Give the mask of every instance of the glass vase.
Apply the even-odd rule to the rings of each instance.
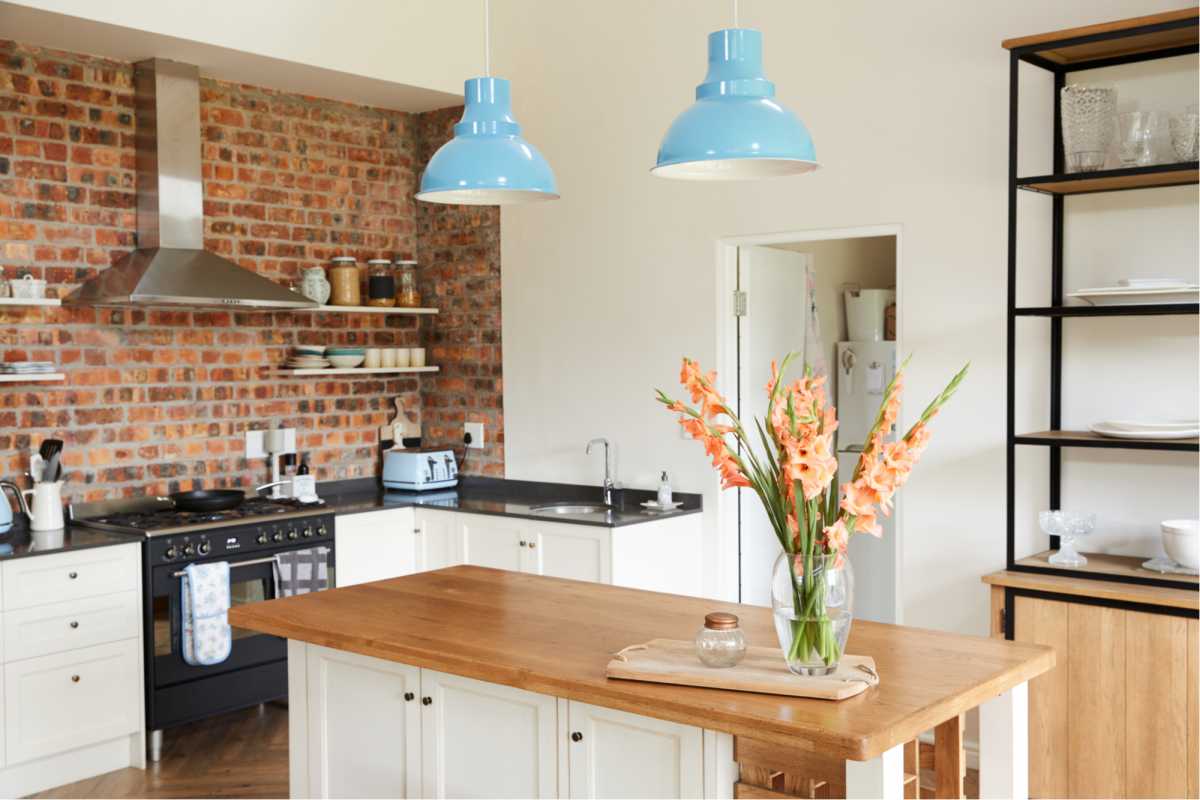
[[[798,675],[825,675],[835,671],[844,652],[852,621],[854,580],[851,565],[845,556],[817,554],[806,560],[802,554],[781,553],[773,568],[771,589],[775,628],[788,669]]]

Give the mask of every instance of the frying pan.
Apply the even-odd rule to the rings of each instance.
[[[173,493],[168,495],[178,510],[198,512],[227,510],[238,506],[246,499],[243,490],[193,490]]]

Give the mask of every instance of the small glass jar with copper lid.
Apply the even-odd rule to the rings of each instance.
[[[746,652],[745,638],[739,626],[739,621],[736,615],[724,612],[715,612],[706,615],[704,627],[700,629],[695,638],[696,653],[700,661],[707,666],[720,668],[735,666],[743,660]]]

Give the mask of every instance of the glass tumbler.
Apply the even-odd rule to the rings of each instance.
[[[1189,106],[1186,112],[1173,115],[1169,121],[1170,138],[1175,155],[1180,160],[1186,162],[1196,161],[1200,152],[1200,108],[1194,104]]]
[[[1116,114],[1116,90],[1107,86],[1071,84],[1062,88],[1060,96],[1061,100],[1062,134],[1068,172],[1088,172],[1102,169],[1113,140]]]

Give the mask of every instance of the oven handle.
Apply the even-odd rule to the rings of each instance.
[[[269,557],[230,563],[230,568],[235,569],[239,567],[269,563],[275,561],[275,557]],[[177,571],[172,573],[172,577],[177,578],[181,578],[186,574],[185,571]]]

